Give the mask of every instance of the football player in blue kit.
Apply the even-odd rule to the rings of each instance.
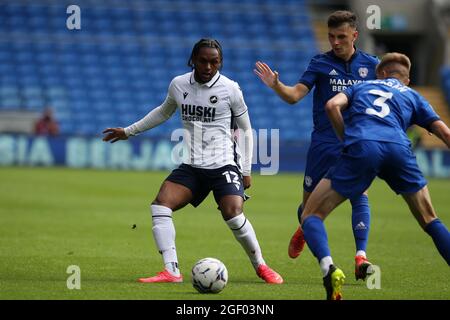
[[[312,58],[308,67],[297,84],[293,86],[287,86],[280,81],[277,72],[272,70],[266,63],[257,61],[255,72],[265,84],[274,90],[282,99],[291,104],[298,102],[314,88],[313,105],[313,112],[314,130],[311,135],[311,143],[308,151],[303,188],[303,200],[298,209],[298,219],[300,224],[302,212],[311,193],[328,170],[337,160],[342,149],[342,144],[337,138],[326,115],[324,107],[327,101],[341,91],[357,83],[375,79],[375,68],[379,60],[375,57],[359,50],[354,46],[358,33],[356,26],[356,16],[350,11],[336,11],[328,17],[328,37],[332,50]],[[356,279],[365,279],[367,275],[367,269],[370,264],[366,257],[366,252],[370,223],[370,211],[367,194],[364,189],[360,196],[351,199],[352,211],[352,227],[356,245],[355,264],[355,273]],[[300,225],[290,240],[288,253],[291,258],[297,258],[304,247],[305,239]]]
[[[408,86],[411,63],[407,56],[397,53],[388,53],[382,59],[376,70],[378,80],[373,80],[350,87],[327,102],[326,110],[337,136],[344,141],[344,148],[341,157],[320,182],[312,193],[302,215],[302,226],[307,244],[319,262],[324,277],[323,282],[327,292],[327,299],[338,300],[342,297],[341,291],[345,276],[333,263],[328,245],[327,235],[323,222],[330,212],[346,199],[356,198],[369,187],[376,176],[386,181],[392,190],[403,197],[422,229],[431,236],[437,249],[446,262],[450,265],[450,235],[446,227],[438,218],[433,208],[425,179],[417,164],[406,131],[411,125],[415,124],[427,129],[443,141],[450,149],[450,130],[424,98]],[[342,111],[347,109],[349,120],[344,122]]]

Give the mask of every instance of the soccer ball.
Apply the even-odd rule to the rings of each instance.
[[[205,258],[200,260],[193,266],[192,271],[192,282],[193,286],[198,292],[203,293],[218,293],[222,291],[225,287],[227,283],[228,279],[228,273],[227,269],[223,263],[219,260],[214,258]]]

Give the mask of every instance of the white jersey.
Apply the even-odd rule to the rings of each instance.
[[[162,105],[150,113],[143,119],[124,129],[127,135],[134,135],[155,126],[169,118],[178,108],[180,112],[184,129],[184,143],[188,152],[183,157],[182,162],[192,166],[207,169],[215,169],[227,165],[237,165],[241,170],[239,147],[234,143],[232,127],[233,118],[248,118],[248,111],[241,91],[238,84],[218,72],[208,83],[201,84],[194,80],[194,71],[182,75],[175,77],[170,84],[167,97]],[[244,175],[250,174],[251,166],[251,154],[252,150],[246,150],[247,158],[244,163]]]

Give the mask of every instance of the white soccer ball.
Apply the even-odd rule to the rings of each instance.
[[[198,292],[203,293],[218,293],[222,291],[225,287],[227,283],[228,279],[228,273],[227,269],[223,263],[219,260],[214,258],[205,258],[200,260],[193,266],[192,271],[192,282],[193,286]]]

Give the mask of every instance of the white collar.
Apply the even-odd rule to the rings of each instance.
[[[199,85],[204,85],[210,88],[216,83],[220,76],[220,72],[218,70],[216,73],[210,81],[206,83],[199,83],[195,80],[194,74],[195,70],[194,69],[191,73],[190,80],[190,84],[198,83]]]

